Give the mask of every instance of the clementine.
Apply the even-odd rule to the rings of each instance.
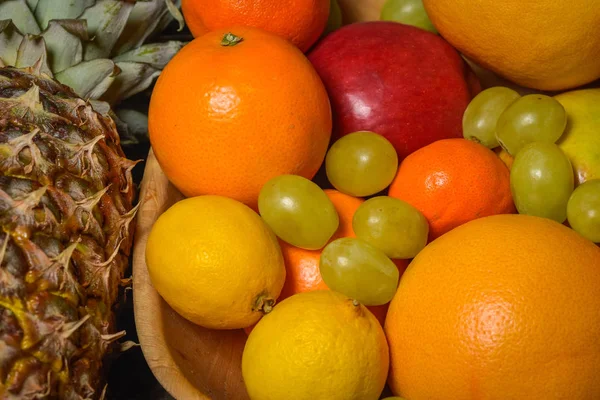
[[[515,213],[515,209],[510,188],[510,173],[503,161],[491,150],[482,145],[462,138],[439,140],[412,153],[401,162],[398,172],[389,189],[389,195],[405,201],[420,210],[427,219],[430,226],[429,239],[433,240],[456,227],[474,219],[496,214]]]
[[[506,150],[500,146],[493,149],[494,151],[507,167],[510,171],[512,167],[512,165],[514,161],[514,157],[509,154]]]
[[[213,30],[227,28],[231,26],[248,26],[262,29],[280,36],[289,40],[303,51],[308,50],[317,40],[326,27],[330,10],[330,0],[258,0],[250,1],[228,0],[182,0],[182,12],[186,23],[193,35],[197,37]]]
[[[281,174],[295,174],[311,179],[318,170],[324,159],[331,133],[331,109],[326,91],[319,77],[308,60],[298,49],[282,38],[255,28],[240,27],[229,30],[214,31],[192,41],[173,57],[159,77],[152,94],[149,110],[149,133],[151,144],[157,159],[167,177],[186,197],[209,194],[226,196],[242,202],[255,209],[260,188],[270,179]]]
[[[391,358],[390,386],[395,394],[408,399],[496,400],[515,399],[600,399],[600,382],[597,378],[600,356],[600,248],[568,228],[552,220],[522,215],[495,215],[468,222],[434,241],[415,257],[403,276],[396,294],[390,305],[385,325]]]

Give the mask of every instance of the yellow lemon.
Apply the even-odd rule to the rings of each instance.
[[[577,186],[589,180],[600,179],[600,88],[588,88],[562,93],[554,97],[564,106],[568,116],[567,128],[557,143],[569,158],[575,173],[575,185]]]
[[[385,387],[389,364],[388,346],[381,325],[368,309],[345,296],[333,291],[323,290],[296,294],[284,300],[259,322],[250,334],[244,349],[242,360],[242,375],[251,400],[377,400]]]
[[[229,329],[244,328],[254,324],[272,307],[280,293],[285,280],[285,266],[277,238],[256,212],[240,202],[225,197],[208,195],[185,199],[175,204],[159,217],[151,230],[146,247],[146,263],[153,286],[168,304],[183,317],[199,325],[213,329]]]

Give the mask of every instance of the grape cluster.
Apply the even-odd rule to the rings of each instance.
[[[551,219],[561,223],[567,222],[577,232],[596,243],[600,242],[600,180],[594,180],[585,182],[576,188],[573,168],[570,160],[557,144],[565,131],[568,117],[564,108],[555,98],[541,94],[530,94],[522,96],[512,89],[505,87],[493,87],[482,91],[471,101],[463,116],[463,133],[464,137],[478,142],[492,149],[500,146],[514,158],[510,173],[511,190],[516,207],[519,213]]]
[[[398,156],[392,144],[384,137],[372,132],[360,131],[343,136],[332,145],[326,157],[325,164],[326,174],[332,186],[342,193],[357,197],[372,197],[360,205],[353,218],[352,226],[356,236],[332,239],[339,226],[339,217],[331,201],[320,187],[312,181],[293,175],[284,175],[274,178],[265,184],[259,195],[258,208],[262,217],[280,239],[296,247],[311,250],[321,250],[320,271],[323,279],[328,287],[346,295],[367,306],[383,305],[392,300],[398,286],[400,275],[393,259],[411,259],[426,246],[429,230],[428,222],[421,212],[404,201],[387,196],[378,194],[386,189],[394,179],[398,168]]]

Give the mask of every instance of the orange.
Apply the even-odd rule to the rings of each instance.
[[[231,26],[248,26],[258,28],[275,34],[289,40],[303,51],[307,51],[317,40],[326,27],[330,10],[330,0],[256,0],[250,1],[228,0],[182,0],[182,10],[186,23],[195,38],[213,30],[227,28]]]
[[[568,228],[551,220],[522,215],[496,215],[469,222],[431,243],[415,258],[403,276],[396,294],[390,305],[385,328],[390,347],[391,362],[390,385],[394,393],[408,399],[496,400],[515,399],[600,399],[600,381],[597,376],[600,362],[600,248]]]
[[[223,195],[242,202],[255,209],[260,188],[270,179],[281,174],[295,174],[311,179],[323,162],[331,134],[331,109],[326,91],[318,75],[306,57],[286,40],[254,28],[240,27],[229,30],[217,30],[193,40],[174,56],[160,75],[153,91],[149,109],[149,133],[152,146],[158,161],[169,180],[187,197],[205,194]],[[231,31],[240,41],[236,43],[226,34]]]
[[[600,0],[577,0],[567,3],[561,0],[548,0],[541,2],[517,0],[498,1],[494,0],[423,0],[428,15],[440,34],[462,53],[480,65],[520,85],[542,90],[563,90],[583,85],[600,77],[600,38],[597,31],[600,21]]]
[[[319,266],[320,258],[322,250],[307,250],[296,247],[279,240],[286,268],[286,279],[282,290],[277,302],[280,302],[286,298],[298,293],[329,289],[321,277]],[[326,189],[325,192],[335,206],[339,216],[339,226],[329,242],[342,237],[356,237],[352,227],[352,220],[355,212],[364,201],[363,199],[351,196],[332,189]],[[376,317],[383,326],[388,305],[367,307]],[[410,260],[393,260],[402,275]]]
[[[461,138],[439,140],[414,152],[402,161],[397,174],[389,189],[389,195],[405,201],[420,210],[427,219],[430,226],[429,239],[433,240],[454,228],[471,220],[495,214],[514,213],[515,209],[510,188],[510,173],[503,161],[491,150],[480,144]]]
[[[506,150],[500,146],[495,148],[494,151],[498,156],[504,163],[510,171],[512,167],[512,165],[514,161],[514,157],[509,154]]]

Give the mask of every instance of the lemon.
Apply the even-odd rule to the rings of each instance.
[[[242,375],[251,400],[377,400],[382,392],[385,385],[389,364],[388,346],[382,327],[368,309],[343,295],[329,290],[323,290],[296,294],[284,300],[274,307],[273,311],[260,320],[249,336],[244,349],[242,360]]]
[[[175,204],[159,217],[150,232],[145,253],[148,271],[153,285],[161,296],[174,310],[185,318],[199,325],[213,329],[231,329],[244,328],[254,324],[270,309],[281,292],[285,279],[285,266],[277,238],[256,212],[240,202],[225,197],[208,195],[185,199]]]

